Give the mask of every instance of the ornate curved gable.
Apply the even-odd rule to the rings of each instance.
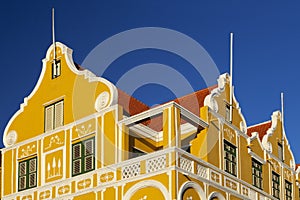
[[[267,131],[265,135],[262,138],[262,144],[265,150],[270,154],[272,158],[270,159],[274,159],[279,161],[283,161],[285,164],[293,169],[295,168],[295,160],[285,133],[284,127],[282,121],[282,116],[280,112],[279,111],[275,111],[272,115],[271,126]]]
[[[228,121],[229,121],[228,116],[228,110],[230,107],[230,75],[226,73],[221,75],[220,74],[218,81],[218,87],[212,90],[211,94],[207,95],[204,101],[204,106],[207,106],[212,110],[217,113],[221,115]],[[237,128],[241,130],[242,133],[246,134],[247,126],[245,119],[241,111],[241,109],[238,102],[235,97],[234,92],[234,88],[233,86],[232,93],[232,108],[232,121],[233,119],[232,124],[236,126]]]
[[[102,78],[96,76],[88,70],[82,68],[74,63],[72,57],[72,50],[62,43],[56,42],[56,59],[54,59],[54,45],[50,46],[43,61],[42,71],[35,87],[29,96],[24,98],[24,102],[20,105],[20,109],[14,114],[5,128],[3,140],[6,147],[12,146],[15,144],[40,135],[46,132],[59,129],[63,126],[89,115],[102,110],[117,103],[118,97],[118,93],[116,87],[108,81]]]

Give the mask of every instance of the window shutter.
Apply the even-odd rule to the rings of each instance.
[[[74,175],[82,173],[81,172],[81,160],[80,159],[78,160],[73,161],[73,173]]]
[[[19,178],[19,190],[22,190],[26,188],[26,176],[23,176]]]
[[[93,155],[91,156],[89,156],[85,158],[85,171],[89,171],[93,169],[94,168],[93,164],[94,165],[93,159]]]
[[[94,153],[94,149],[93,140],[89,140],[85,142],[85,156],[90,155]]]
[[[35,172],[36,170],[36,159],[33,159],[29,161],[29,173]]]
[[[33,174],[29,174],[29,187],[33,187],[36,186],[36,173],[31,173]]]
[[[53,130],[53,116],[54,108],[53,106],[49,106],[45,108],[45,132],[48,131]]]
[[[26,175],[26,162],[23,162],[19,164],[19,175],[22,176]]]
[[[81,157],[81,143],[74,145],[73,148],[73,159],[77,159]]]
[[[56,74],[58,76],[60,76],[61,72],[61,62],[57,62],[56,65],[56,71],[57,69]]]
[[[55,128],[63,126],[63,116],[64,118],[63,113],[63,101],[61,101],[55,104]]]

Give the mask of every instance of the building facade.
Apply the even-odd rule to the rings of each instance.
[[[118,89],[111,83],[76,64],[72,58],[72,50],[63,44],[57,42],[48,49],[40,77],[32,93],[25,99],[18,112],[11,118],[4,132],[3,139],[5,146],[2,150],[1,171],[1,199],[7,200],[44,199],[94,199],[145,200],[152,199],[161,200],[252,199],[266,200],[271,199],[299,199],[299,172],[285,134],[281,112],[275,111],[269,121],[248,127],[233,92],[228,73],[221,75],[218,80],[218,84],[153,108],[149,107]]]

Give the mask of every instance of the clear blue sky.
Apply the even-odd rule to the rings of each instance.
[[[285,123],[286,133],[297,162],[300,163],[299,130],[299,123],[297,119],[300,112],[298,97],[299,93],[300,39],[300,1],[294,1],[284,2],[271,0],[265,1],[242,1],[238,0],[230,1],[150,1],[55,1],[51,0],[35,1],[20,1],[13,0],[1,3],[0,12],[1,34],[0,40],[1,48],[1,65],[2,75],[1,79],[0,130],[2,134],[9,119],[17,110],[24,97],[28,96],[35,85],[40,73],[42,65],[41,61],[45,56],[46,50],[51,44],[51,8],[56,7],[56,38],[74,50],[74,61],[81,64],[92,49],[102,41],[120,32],[139,27],[163,27],[181,32],[192,38],[202,45],[211,56],[221,73],[229,72],[228,40],[230,31],[235,33],[234,46],[235,55],[234,82],[236,96],[239,102],[248,125],[262,122],[270,119],[272,112],[280,109],[280,93],[285,92]],[[123,65],[127,70],[137,64],[153,62],[167,64],[175,68],[180,66],[181,60],[165,52],[145,50],[134,52],[113,62],[114,70]],[[161,103],[172,98],[172,94],[168,95],[161,95],[157,92],[147,96],[145,90],[155,91],[157,86],[146,85],[135,93],[136,97],[149,104]],[[191,75],[190,81],[195,89],[200,89],[206,86],[198,85]],[[104,76],[113,82],[116,78],[113,70]],[[161,91],[167,88],[160,87]]]

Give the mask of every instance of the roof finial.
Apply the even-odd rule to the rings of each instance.
[[[56,58],[56,52],[55,37],[55,19],[54,12],[54,8],[52,8],[52,40],[54,51],[54,56],[53,57],[55,62]]]
[[[232,112],[233,104],[232,106],[233,102],[233,34],[231,31],[230,36],[230,122],[232,122]]]
[[[283,125],[284,119],[284,94],[285,93],[281,92],[281,109],[282,123]]]

